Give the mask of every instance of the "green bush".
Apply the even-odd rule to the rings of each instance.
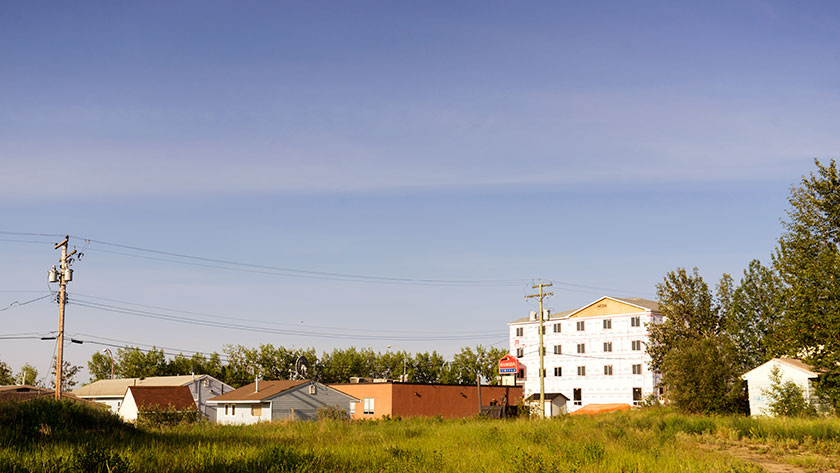
[[[770,400],[769,405],[770,414],[775,416],[796,417],[811,417],[816,416],[816,409],[804,395],[804,390],[798,385],[792,381],[783,381],[779,368],[774,365],[770,375],[771,384],[770,388],[762,391]]]
[[[164,427],[170,427],[181,424],[193,424],[198,422],[200,418],[200,413],[196,410],[192,410],[180,411],[173,408],[167,408],[163,409],[151,409],[138,412],[137,425],[145,427],[153,427],[157,428]]]

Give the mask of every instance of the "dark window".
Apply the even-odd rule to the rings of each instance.
[[[577,321],[576,326],[577,331],[584,331],[585,329],[585,321]]]
[[[637,375],[643,374],[642,373],[642,365],[640,364],[636,364],[632,365],[632,374]]]
[[[580,388],[574,388],[573,391],[573,401],[574,405],[581,405],[582,403],[582,389]]]
[[[642,344],[640,340],[633,340],[631,343],[631,347],[633,351],[641,351],[641,346]]]
[[[585,376],[586,374],[585,366],[578,366],[577,368],[577,372],[578,376]]]
[[[516,355],[518,358],[522,358],[524,355],[524,349],[522,348],[517,348],[516,351]]]
[[[517,327],[516,330],[516,336],[519,337],[523,336],[524,332],[524,329],[521,327]]]
[[[561,333],[561,324],[559,323],[555,323],[553,326],[553,332],[556,333]]]
[[[638,316],[631,318],[631,327],[639,327],[641,326],[640,321],[640,317]]]
[[[526,377],[525,374],[525,370],[522,368],[520,368],[517,373],[516,377],[520,379],[524,379]]]
[[[604,342],[603,347],[604,352],[612,352],[612,342]]]
[[[554,345],[554,354],[562,354],[562,345]]]
[[[640,405],[642,400],[642,388],[632,388],[633,400],[633,404],[636,405]]]
[[[577,344],[577,353],[585,353],[585,344],[581,343],[579,344]]]
[[[558,377],[562,376],[562,367],[555,367],[554,370],[554,376]]]
[[[606,329],[611,329],[612,327],[611,323],[611,319],[604,319],[603,322],[603,328]]]
[[[546,332],[546,328],[543,324],[543,326],[541,326],[543,336]]]
[[[613,366],[611,365],[604,365],[604,375],[611,376],[613,375]]]

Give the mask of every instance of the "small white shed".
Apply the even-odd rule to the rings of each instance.
[[[782,382],[792,381],[802,388],[806,399],[811,399],[813,392],[811,381],[819,376],[811,366],[799,360],[790,358],[775,358],[742,375],[741,378],[747,381],[750,412],[752,416],[771,415],[769,408],[769,400],[765,392],[769,390],[772,384],[771,373],[774,367],[778,367]]]

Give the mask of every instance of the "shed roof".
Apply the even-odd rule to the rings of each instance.
[[[135,386],[183,386],[188,384],[195,380],[200,380],[204,378],[212,378],[208,375],[184,375],[182,376],[167,376],[140,378],[125,378],[110,380],[100,380],[87,385],[72,391],[73,394],[80,397],[121,397],[125,394],[128,387]]]
[[[259,390],[257,391],[257,383],[252,383],[225,394],[212,398],[208,402],[256,401],[269,399],[287,390],[312,382],[309,380],[279,380],[275,381],[259,381]]]
[[[751,370],[741,376],[742,379],[747,379],[747,375],[771,363],[781,363],[805,373],[810,378],[817,378],[820,374],[820,372],[810,365],[798,359],[782,357],[780,358],[774,358]]]
[[[138,410],[159,409],[174,409],[179,411],[192,410],[197,409],[196,405],[189,388],[185,386],[130,386],[128,390],[133,398]]]

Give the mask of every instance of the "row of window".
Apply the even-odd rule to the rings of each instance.
[[[631,327],[641,327],[641,320],[639,316],[635,316],[630,319],[631,323]],[[604,330],[612,329],[612,319],[602,319],[602,326]],[[576,322],[576,330],[580,332],[585,330],[587,321],[581,320]],[[553,333],[562,333],[562,323],[553,323]],[[520,337],[524,336],[524,327],[516,327],[516,336]],[[546,326],[544,324],[541,329],[544,335],[546,332]]]
[[[631,343],[631,351],[642,351],[642,340],[633,340]],[[603,342],[603,352],[613,352],[613,342]],[[581,354],[586,353],[586,343],[579,343],[577,346],[577,353]],[[553,345],[553,352],[556,356],[562,354],[562,345]],[[524,348],[516,348],[516,356],[521,359],[524,355]],[[547,348],[543,346],[543,355],[547,355]]]
[[[632,399],[634,405],[640,405],[642,402],[642,388],[638,387],[634,387],[632,390]],[[573,388],[573,405],[582,405],[582,388]]]
[[[370,415],[374,414],[375,404],[375,398],[363,398],[363,414]],[[356,402],[349,402],[350,410],[350,416],[355,415],[356,411]]]
[[[642,375],[642,364],[635,364],[631,366],[633,375]],[[603,374],[606,376],[613,376],[613,365],[603,365]],[[586,376],[586,366],[577,366],[577,376]],[[554,377],[563,377],[562,367],[554,367]],[[524,379],[525,377],[524,370],[520,370],[517,374],[517,378]],[[546,370],[543,368],[543,376],[546,377]]]
[[[603,374],[607,376],[613,376],[613,365],[603,365]],[[632,367],[632,374],[637,375],[642,374],[642,364],[633,364]],[[577,366],[577,376],[586,376],[586,366]],[[562,367],[554,367],[554,377],[562,377]]]

